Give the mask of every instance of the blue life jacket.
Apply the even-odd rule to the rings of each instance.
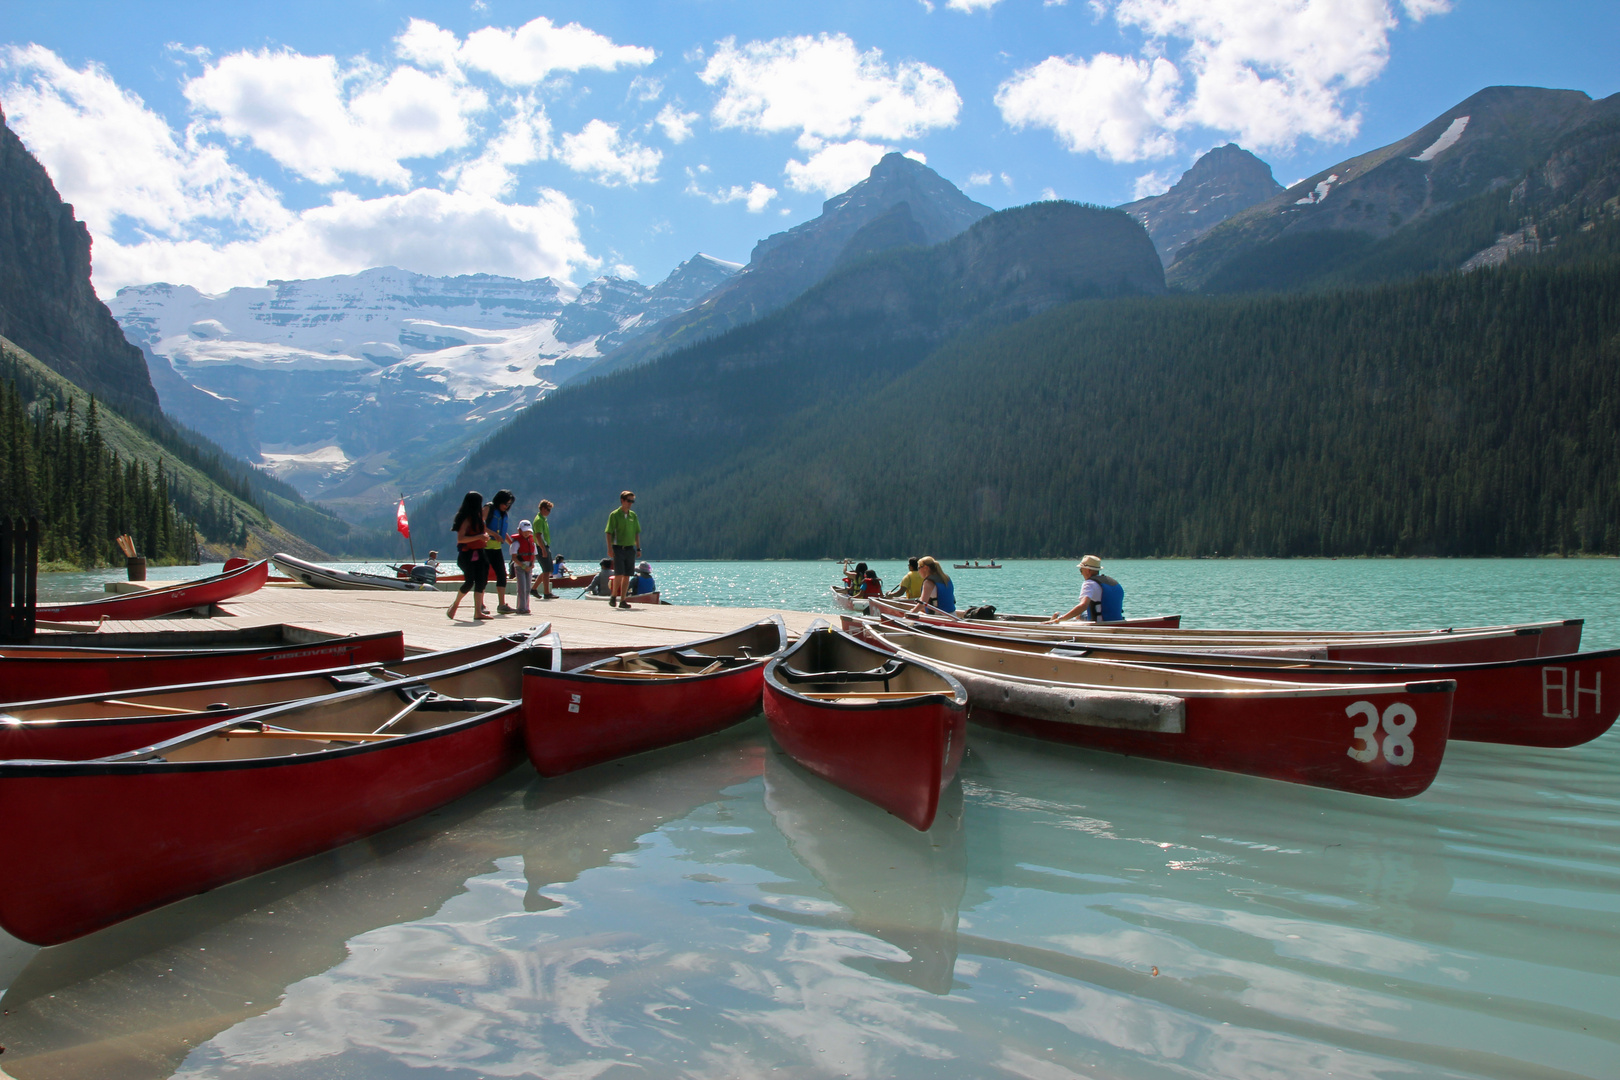
[[[935,581],[936,595],[932,605],[943,611],[949,613],[953,613],[957,610],[954,598],[954,584],[949,581]]]
[[[1124,589],[1122,585],[1101,583],[1102,594],[1101,607],[1101,618],[1103,622],[1118,621],[1124,619],[1123,608]]]

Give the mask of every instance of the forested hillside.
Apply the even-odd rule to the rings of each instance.
[[[1496,269],[1322,296],[1083,300],[1000,330],[963,338],[907,365],[892,351],[820,353],[810,341],[775,365],[736,369],[729,403],[706,418],[705,435],[652,406],[682,378],[694,358],[677,356],[555,398],[553,417],[585,417],[591,435],[539,436],[526,448],[534,468],[507,474],[521,481],[612,462],[595,505],[558,511],[562,547],[590,552],[600,546],[600,517],[620,484],[637,487],[654,555],[665,557],[804,557],[938,553],[1042,557],[1093,550],[1114,556],[1620,553],[1620,271],[1611,263]]]
[[[721,467],[776,448],[783,426],[813,402],[841,401],[865,415],[894,414],[905,423],[917,419],[905,401],[884,396],[883,387],[958,333],[979,334],[1080,297],[1162,292],[1162,266],[1143,227],[1121,211],[1047,201],[985,217],[961,235],[933,247],[887,251],[861,259],[825,280],[779,313],[644,366],[558,391],[519,416],[473,454],[457,483],[422,506],[415,518],[432,520],[430,536],[444,535],[462,490],[512,488],[527,502],[542,493],[557,503],[554,522],[562,528],[584,516],[596,529],[602,524],[592,500],[608,499],[599,512],[612,510],[617,490],[712,466]]]
[[[0,341],[0,515],[39,516],[43,530],[42,559],[86,567],[120,560],[111,542],[119,533],[132,533],[142,554],[170,562],[196,562],[200,554],[219,558],[226,549],[261,555],[277,550],[320,552],[270,520],[263,501],[277,496],[258,487],[250,466],[202,449],[160,416],[135,423],[102,404],[8,340]],[[326,518],[300,502],[287,500],[282,512],[295,515],[300,509]]]

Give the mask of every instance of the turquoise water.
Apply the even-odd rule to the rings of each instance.
[[[1392,802],[1064,748],[973,729],[962,772],[933,831],[918,834],[782,759],[758,719],[719,737],[544,782],[525,768],[437,815],[343,850],[188,901],[66,946],[40,951],[0,938],[0,1067],[19,1078],[52,1077],[877,1077],[1402,1077],[1620,1077],[1620,734],[1568,751],[1452,743],[1434,787],[1416,799]],[[1608,561],[1117,562],[1132,612],[1181,611],[1193,623],[1316,626],[1457,625],[1562,616],[1586,617],[1588,647],[1619,644],[1620,563]],[[672,599],[822,608],[830,564],[665,563],[657,572]],[[1055,611],[1079,578],[1067,562],[958,574],[964,600]]]

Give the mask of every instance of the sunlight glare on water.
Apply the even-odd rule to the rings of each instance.
[[[920,834],[788,762],[757,719],[720,736],[546,782],[526,768],[415,824],[44,951],[0,939],[0,1066],[16,1077],[862,1077],[1616,1077],[1620,1072],[1620,735],[1566,751],[1451,743],[1434,787],[1414,800],[1388,801],[1072,749],[971,728],[969,753],[933,830]],[[1439,626],[1586,616],[1586,648],[1619,645],[1620,563],[1608,561],[1349,562],[1121,562],[1107,567],[1127,585],[1128,612],[1181,611],[1193,625]],[[834,564],[667,563],[656,568],[666,595],[696,601],[825,608]],[[958,596],[1015,610],[1054,609],[1074,594],[1079,577],[1067,561],[958,574]]]

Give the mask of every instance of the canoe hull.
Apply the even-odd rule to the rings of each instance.
[[[265,648],[109,656],[91,654],[83,657],[43,657],[7,656],[0,659],[0,698],[7,702],[39,700],[70,688],[77,694],[105,693],[135,688],[245,678],[403,660],[404,652],[403,632],[334,638],[312,643]]]
[[[1432,784],[1444,754],[1451,723],[1451,693],[1443,691],[1413,693],[1392,689],[1390,693],[1288,699],[1285,705],[1238,699],[1187,698],[1182,732],[1161,732],[1063,723],[1007,713],[974,702],[970,715],[971,721],[1004,731],[1092,749],[1396,800],[1419,795]],[[1365,737],[1355,734],[1368,729],[1368,715],[1382,719]],[[1398,707],[1402,704],[1412,711],[1410,721]]]
[[[515,703],[450,728],[333,753],[241,762],[0,765],[0,814],[8,825],[0,834],[0,860],[8,867],[6,888],[0,890],[0,927],[24,941],[43,946],[62,943],[162,905],[330,849],[409,820],[468,793],[522,761],[519,709]]]
[[[582,673],[524,669],[523,732],[530,760],[543,777],[557,776],[614,759],[706,736],[741,722],[760,710],[763,664],[759,663],[686,679],[639,683]]]
[[[96,622],[102,619],[133,620],[157,618],[196,608],[206,608],[230,599],[254,592],[263,587],[268,577],[269,562],[262,560],[211,577],[167,587],[111,596],[104,599],[84,602],[36,606],[36,619],[41,621],[73,623]]]
[[[945,697],[931,697],[920,703],[879,703],[866,707],[825,707],[785,693],[766,683],[762,704],[774,739],[795,760],[824,779],[872,803],[921,831],[932,827],[942,791],[955,776],[966,745],[966,709]]]
[[[366,574],[325,567],[303,561],[279,552],[271,560],[291,579],[314,588],[359,591],[389,590],[398,591],[434,591],[434,585],[374,574]]]

